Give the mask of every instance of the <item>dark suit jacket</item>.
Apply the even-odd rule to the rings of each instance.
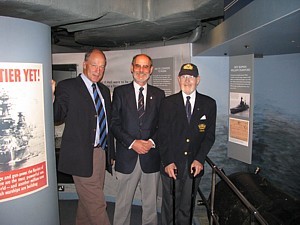
[[[182,178],[186,160],[188,160],[188,169],[193,160],[197,160],[204,165],[205,159],[215,140],[216,114],[216,102],[210,97],[197,93],[193,112],[190,123],[188,123],[183,99],[182,92],[170,96],[165,99],[162,104],[159,119],[159,149],[162,163],[161,172],[162,174],[167,175],[164,171],[164,167],[172,163],[176,164],[178,171],[178,178]],[[202,172],[200,176],[204,173]]]
[[[95,136],[97,121],[97,115],[93,100],[86,87],[84,82],[80,76],[75,78],[64,80],[58,83],[55,93],[54,110],[54,118],[55,122],[64,122],[65,126],[62,138],[59,159],[58,170],[64,173],[78,176],[87,177],[91,176],[93,171],[93,156]],[[110,123],[111,115],[111,98],[109,89],[104,85],[98,82],[98,86],[104,99],[108,124]],[[109,172],[112,172],[112,167],[110,158],[114,156],[114,144],[112,135],[108,131],[108,144],[106,165]]]
[[[135,139],[141,139],[146,140],[151,139],[157,144],[157,130],[159,110],[160,104],[165,95],[161,89],[148,84],[147,89],[147,94],[145,114],[144,113],[142,125],[140,127],[139,122],[133,82],[131,83],[114,88],[113,99],[111,129],[116,139],[116,155],[115,170],[129,175],[133,170],[137,161],[138,155],[133,149],[128,149],[129,147]],[[140,162],[143,172],[148,173],[158,172],[160,165],[160,159],[158,151],[156,148],[152,148],[147,154],[139,155]]]

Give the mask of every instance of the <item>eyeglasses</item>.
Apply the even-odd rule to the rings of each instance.
[[[181,74],[180,79],[186,79],[190,80],[194,78],[197,78],[191,75],[182,75]]]
[[[149,70],[151,66],[149,65],[143,65],[137,64],[133,64],[134,69],[142,69]]]

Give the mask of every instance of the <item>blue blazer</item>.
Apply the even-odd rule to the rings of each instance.
[[[175,163],[178,170],[178,178],[182,178],[185,166],[187,161],[189,167],[195,159],[204,165],[205,159],[207,155],[214,143],[215,139],[216,117],[216,104],[215,100],[207,96],[201,94],[197,92],[193,111],[190,122],[188,123],[183,99],[181,90],[179,93],[169,96],[163,101],[160,112],[159,121],[159,149],[161,157],[161,174],[166,175],[164,168],[171,163]],[[203,175],[203,171],[199,175],[199,176]]]
[[[139,155],[132,149],[128,149],[129,147],[135,139],[141,139],[146,140],[151,139],[156,143],[158,142],[157,138],[158,120],[160,104],[165,95],[163,90],[148,84],[147,89],[146,107],[141,127],[139,123],[137,108],[133,82],[125,85],[119,86],[114,89],[113,98],[111,129],[116,140],[116,153],[115,170],[122,173],[128,174],[132,173],[138,158],[139,157],[140,162],[143,172],[148,173],[158,172],[160,165],[160,157],[157,148],[152,148],[147,154]]]
[[[58,83],[55,93],[54,110],[54,121],[60,123],[65,123],[65,127],[63,133],[59,157],[58,170],[64,173],[78,176],[87,177],[91,176],[93,171],[93,155],[97,121],[97,115],[92,97],[90,95],[82,78],[79,75],[78,77],[64,80]],[[111,114],[111,97],[109,89],[104,85],[98,82],[98,86],[104,99],[108,125],[110,124]],[[114,158],[114,152],[115,154],[113,136],[111,135],[109,129],[108,136],[108,145],[106,157],[106,170],[112,173],[111,159]]]

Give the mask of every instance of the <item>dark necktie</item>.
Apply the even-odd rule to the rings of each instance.
[[[190,96],[187,96],[186,99],[186,111],[188,122],[190,122],[191,116],[191,109]]]
[[[107,141],[106,126],[106,122],[104,108],[99,95],[96,88],[96,86],[93,82],[92,86],[93,88],[93,92],[95,103],[96,108],[98,117],[99,127],[100,134],[99,139],[99,144],[103,150],[105,149]]]
[[[140,121],[145,112],[144,105],[144,97],[142,91],[145,89],[142,87],[141,86],[139,90],[138,103],[138,116]]]

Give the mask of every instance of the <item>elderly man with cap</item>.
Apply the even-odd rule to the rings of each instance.
[[[197,66],[191,63],[187,63],[182,65],[178,76],[178,80],[181,91],[164,99],[161,106],[159,120],[159,150],[161,157],[161,161],[162,187],[163,185],[161,216],[162,216],[162,224],[166,225],[173,224],[174,219],[176,225],[185,225],[190,224],[190,218],[192,218],[195,201],[191,196],[195,196],[202,176],[204,172],[204,168],[205,158],[213,145],[215,140],[216,114],[216,104],[215,100],[208,96],[199,93],[196,89],[200,82],[200,78]],[[175,210],[173,209],[174,197],[175,199]]]

